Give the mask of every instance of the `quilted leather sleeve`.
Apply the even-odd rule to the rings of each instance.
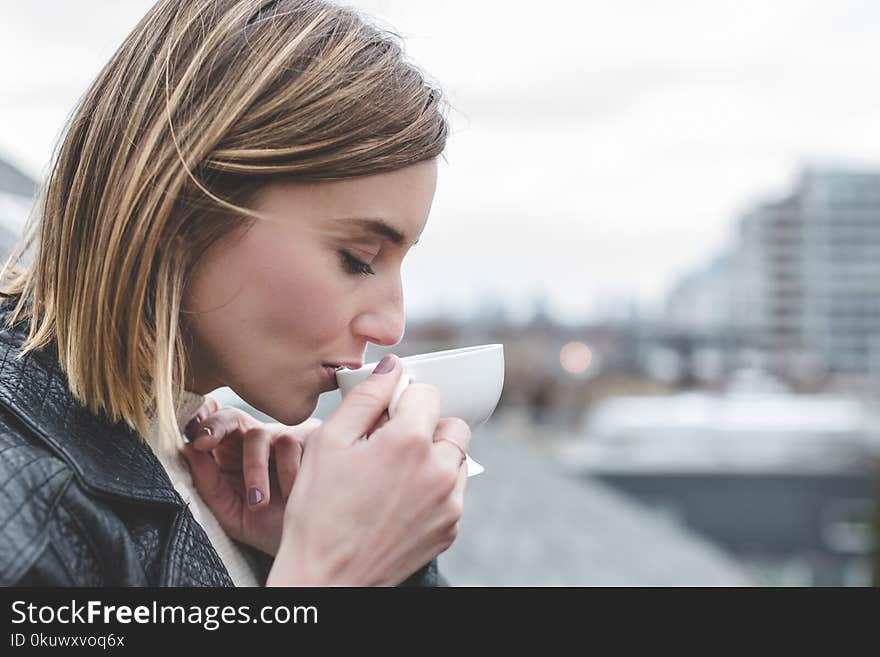
[[[0,434],[0,489],[4,493],[0,511],[0,585],[7,586],[32,584],[40,580],[52,585],[74,585],[63,567],[53,558],[51,542],[53,521],[59,511],[61,502],[73,480],[73,473],[64,463],[48,452],[12,434],[4,432]],[[42,573],[34,573],[33,577],[28,575],[42,561],[45,567]]]
[[[0,586],[143,586],[153,584],[158,578],[160,547],[166,533],[158,518],[146,518],[140,527],[133,519],[134,528],[125,523],[108,502],[92,498],[84,491],[71,468],[44,447],[15,432],[0,431],[0,488],[4,493],[0,509]]]

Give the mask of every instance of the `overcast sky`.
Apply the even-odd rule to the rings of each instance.
[[[489,295],[498,293],[521,314],[528,314],[532,297],[541,290],[549,294],[551,310],[572,321],[630,295],[647,305],[658,302],[677,276],[706,259],[730,240],[736,215],[756,199],[786,191],[804,162],[880,167],[880,2],[847,0],[631,0],[566,2],[366,0],[352,3],[404,36],[409,55],[444,86],[453,102],[452,132],[429,225],[404,265],[406,302],[412,317],[439,310],[466,314]],[[38,177],[42,172],[59,131],[76,101],[124,37],[153,2],[138,0],[49,0],[40,3],[0,0],[0,153]]]

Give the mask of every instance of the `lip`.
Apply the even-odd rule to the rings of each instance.
[[[322,380],[326,383],[323,387],[325,392],[338,389],[338,384],[336,380],[336,368],[329,365],[322,365],[320,368]]]
[[[343,368],[354,370],[360,369],[363,365],[363,363],[358,361],[353,361],[347,362],[343,361],[338,363],[330,363],[326,362],[321,365],[337,370]]]

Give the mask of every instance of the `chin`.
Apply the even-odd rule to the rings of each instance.
[[[307,420],[311,417],[317,405],[316,403],[309,412],[301,413],[295,413],[279,414],[271,416],[278,422],[290,426],[298,425]]]
[[[315,396],[307,399],[303,399],[294,405],[287,405],[283,408],[276,408],[274,413],[263,411],[278,422],[290,426],[299,424],[309,419],[317,408],[318,398]]]
[[[250,406],[272,418],[277,422],[290,426],[299,424],[309,419],[317,407],[319,394],[309,395],[301,392],[293,403],[281,403],[275,400],[269,399],[252,400],[240,395]]]

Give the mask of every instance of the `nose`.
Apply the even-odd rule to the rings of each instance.
[[[372,303],[355,317],[352,327],[358,337],[379,346],[391,347],[401,342],[405,329],[405,315],[402,285],[398,282],[390,295],[387,295],[377,303]]]

